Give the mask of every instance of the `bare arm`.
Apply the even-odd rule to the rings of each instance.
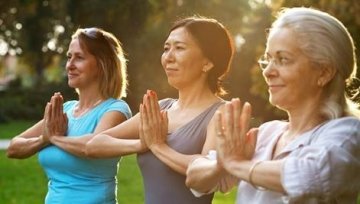
[[[226,192],[231,189],[234,185],[238,183],[237,179],[231,177],[225,170],[222,166],[218,165],[218,162],[216,161],[216,152],[212,151],[215,155],[207,155],[209,156],[199,158],[193,161],[189,166],[186,173],[186,185],[190,188],[199,192],[204,193],[210,192],[219,188],[222,192]],[[215,149],[216,138],[215,119],[215,114],[209,124],[207,130],[207,138],[203,150],[203,154]],[[218,108],[218,111],[224,111],[224,105]],[[215,158],[209,158],[214,156]]]
[[[100,133],[94,136],[91,140],[87,142],[86,147],[86,153],[88,157],[97,158],[104,158],[126,155],[139,152],[144,151],[144,147],[139,139],[138,129],[139,119],[139,113],[133,117],[114,127]]]
[[[7,149],[7,157],[12,158],[22,159],[27,158],[35,154],[40,150],[49,144],[49,142],[41,135],[43,126],[43,120],[42,120],[37,123],[22,133],[12,139],[8,148]]]
[[[121,113],[116,111],[111,111],[104,114],[104,115],[99,122],[93,134],[86,135],[81,137],[70,137],[56,136],[50,137],[50,142],[53,144],[70,153],[81,157],[87,157],[86,150],[86,145],[89,140],[96,134],[101,132],[107,129],[115,126],[120,123],[121,123],[126,120],[125,116]]]
[[[245,102],[242,107],[239,99],[232,99],[232,101],[225,104],[225,109],[222,113],[218,111],[215,115],[216,119],[217,142],[218,162],[229,173],[235,176],[241,180],[246,181],[252,184],[261,186],[271,190],[284,193],[284,190],[281,183],[281,169],[283,161],[282,160],[270,161],[266,161],[259,163],[252,161],[251,160],[255,150],[257,136],[248,132],[251,115],[251,105]]]
[[[200,154],[188,155],[180,153],[171,148],[166,142],[167,135],[168,129],[168,120],[166,112],[161,112],[158,104],[158,100],[155,92],[148,92],[144,97],[143,103],[140,107],[140,134],[146,144],[156,157],[172,169],[180,174],[185,175],[188,167],[191,162],[195,159],[202,156]],[[207,154],[207,152],[211,145],[205,145],[203,150],[203,154]]]
[[[55,93],[51,98],[50,102],[46,105],[44,113],[44,119],[40,121],[19,135],[14,137],[11,141],[9,146],[7,150],[7,156],[10,158],[15,158],[22,159],[27,158],[35,154],[40,150],[46,146],[50,144],[49,139],[50,135],[54,132],[58,132],[58,129],[52,132],[46,126],[46,121],[55,116],[55,119],[56,120],[50,119],[54,124],[58,123],[57,119],[66,120],[63,114],[54,116],[58,113],[53,112],[54,108],[54,104],[58,109],[58,106],[54,103],[62,103],[62,97],[59,98],[59,93]],[[60,126],[56,125],[56,127],[62,127]]]
[[[215,137],[214,118],[212,118],[207,128],[207,133],[206,140],[203,147],[201,154],[192,155],[188,155],[182,154],[176,151],[169,147],[166,143],[158,144],[154,145],[151,149],[152,151],[157,157],[171,168],[181,174],[186,175],[189,165],[196,159],[202,157],[208,153],[211,150],[215,149]],[[199,170],[198,174],[204,176],[204,181],[209,179],[213,179],[215,183],[222,178],[218,176],[221,171],[217,168],[213,168],[215,169],[209,170],[212,171],[205,174]],[[211,187],[216,185],[208,185]]]
[[[228,164],[229,169],[231,169],[230,173],[240,179],[245,181],[250,182],[250,177],[251,175],[251,181],[254,185],[266,188],[266,189],[271,190],[282,193],[286,193],[284,189],[281,182],[281,172],[283,160],[274,160],[270,161],[265,161],[258,164],[253,169],[250,175],[250,169],[254,164],[256,162],[248,161],[235,161]]]

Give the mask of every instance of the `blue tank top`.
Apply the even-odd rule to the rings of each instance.
[[[41,150],[38,155],[39,163],[43,168],[48,178],[48,191],[45,199],[45,203],[54,204],[58,203],[95,204],[101,203],[112,204],[116,203],[117,166],[120,158],[102,159],[93,159],[81,158],[71,154],[54,145],[51,145]],[[78,101],[69,101],[64,104],[64,111],[67,115],[68,119],[68,124],[67,137],[79,137],[93,132],[104,113],[111,111],[119,111],[127,118],[131,118],[131,112],[129,107],[124,101],[111,98],[103,102],[91,110],[80,117],[74,118],[72,113]]]

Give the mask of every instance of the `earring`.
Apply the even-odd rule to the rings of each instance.
[[[317,83],[318,85],[318,86],[322,87],[323,86],[323,82],[320,80],[319,79]]]

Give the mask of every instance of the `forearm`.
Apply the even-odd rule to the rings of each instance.
[[[89,141],[87,142],[86,147],[86,154],[88,157],[95,158],[108,158],[122,156],[130,154],[137,153],[143,151],[143,149],[141,143],[139,139],[121,139],[115,138],[105,134],[99,134],[94,137]]]
[[[12,139],[8,148],[7,149],[7,157],[9,158],[13,158],[22,159],[27,158],[35,154],[43,148],[49,144],[43,137],[42,135],[39,136],[30,138],[16,137]]]
[[[255,164],[251,161],[247,161],[233,162],[227,166],[228,172],[233,175],[242,180],[249,182],[250,175],[252,184],[271,190],[281,193],[285,193],[284,189],[281,182],[281,174],[282,160],[277,160],[275,161],[266,161],[259,163],[253,169],[251,173],[250,171],[251,167]]]
[[[222,178],[225,174],[225,171],[217,165],[217,161],[215,160],[210,160],[206,158],[197,158],[190,164],[187,170],[186,175],[187,175],[186,180],[186,184],[188,187],[200,192],[205,193],[209,192],[217,186]]]
[[[50,141],[52,144],[57,146],[65,151],[77,156],[82,157],[87,157],[85,149],[86,149],[86,143],[94,136],[92,135],[86,135],[84,136],[78,137],[58,136],[54,136],[50,137]]]
[[[151,146],[151,150],[156,157],[168,166],[173,170],[183,175],[186,175],[186,171],[188,167],[188,165],[196,158],[200,156],[198,155],[185,155],[177,152],[164,143],[165,144],[158,144]]]

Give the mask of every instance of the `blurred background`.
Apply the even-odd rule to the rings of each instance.
[[[224,24],[234,36],[236,47],[236,53],[231,71],[225,81],[225,86],[229,93],[225,98],[239,97],[243,100],[251,102],[254,110],[255,123],[263,122],[271,119],[284,117],[284,114],[268,105],[266,88],[256,61],[264,51],[266,36],[265,32],[274,18],[274,14],[282,7],[304,6],[318,8],[335,16],[345,24],[354,38],[356,46],[360,46],[360,3],[356,0],[215,0],[53,0],[0,0],[0,124],[16,120],[26,120],[35,121],[41,119],[45,105],[55,91],[62,92],[66,100],[77,99],[76,92],[68,87],[65,71],[66,53],[71,36],[78,27],[100,27],[116,35],[122,43],[128,59],[129,88],[126,100],[130,105],[134,113],[138,113],[138,105],[147,89],[152,89],[158,92],[159,98],[176,97],[176,91],[168,84],[160,62],[164,42],[171,24],[180,17],[199,15],[215,18]]]

